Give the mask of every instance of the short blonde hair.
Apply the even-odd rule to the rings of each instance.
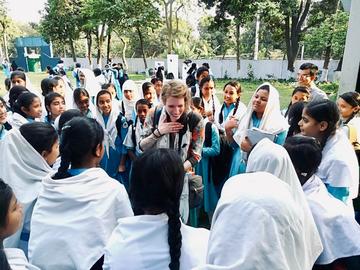
[[[166,83],[165,83],[162,89],[162,93],[161,96],[163,104],[166,105],[166,102],[167,98],[171,97],[178,98],[184,98],[185,106],[185,111],[189,111],[190,110],[191,98],[190,92],[186,84],[179,80],[172,80]]]

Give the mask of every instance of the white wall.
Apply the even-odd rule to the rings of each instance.
[[[274,79],[289,79],[291,76],[295,78],[298,69],[301,64],[307,62],[311,62],[317,65],[321,71],[324,61],[325,60],[297,60],[295,63],[295,71],[292,75],[287,69],[287,60],[241,60],[239,73],[236,69],[236,59],[226,59],[222,60],[216,59],[202,59],[193,61],[198,64],[198,66],[205,62],[209,63],[213,75],[217,78],[224,78],[226,74],[230,78],[248,78],[249,66],[251,64],[255,79],[268,79],[270,75]],[[142,58],[127,58],[128,66],[128,73],[136,73],[145,72],[144,63]],[[337,67],[339,60],[330,60],[328,80],[332,81],[334,76],[334,71]],[[164,61],[166,64],[166,59],[158,59],[147,59],[148,67],[154,67],[155,61]],[[83,58],[77,58],[78,62],[82,64],[82,67],[89,67],[87,59]],[[73,62],[71,58],[64,58],[65,66],[72,66]],[[179,59],[178,72],[181,77],[183,59]],[[113,59],[114,63],[122,62],[121,59]],[[96,63],[96,59],[94,59],[93,63]]]

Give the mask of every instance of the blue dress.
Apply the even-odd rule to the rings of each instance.
[[[246,172],[246,157],[247,153],[243,152],[240,147],[235,141],[233,144],[234,151],[230,172],[229,177],[231,177]],[[286,130],[276,135],[274,142],[275,143],[281,145],[283,145],[286,139],[287,134]],[[261,119],[257,118],[255,113],[254,112],[251,119],[252,123],[252,127],[254,127],[259,128],[261,120]]]

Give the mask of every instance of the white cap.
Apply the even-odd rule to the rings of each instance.
[[[128,90],[135,91],[135,92],[137,91],[137,87],[136,83],[132,80],[126,80],[123,85],[122,88],[123,91]]]

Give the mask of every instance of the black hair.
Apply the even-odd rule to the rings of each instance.
[[[202,99],[199,97],[192,97],[192,103],[195,108],[199,109],[204,107]]]
[[[180,199],[184,183],[184,179],[185,173],[182,161],[177,152],[172,149],[151,149],[134,161],[130,179],[130,188],[129,197],[136,215],[144,214],[145,211],[152,211],[155,213],[166,213],[168,216],[168,241],[171,261],[168,267],[172,270],[180,268],[180,261],[182,241],[180,215],[179,211]]]
[[[202,66],[198,68],[196,72],[196,79],[198,79],[203,72],[209,72],[208,68],[207,68],[203,66]]]
[[[26,83],[26,76],[24,72],[19,70],[16,70],[12,72],[10,76],[11,81],[16,78],[19,78],[25,81]]]
[[[61,134],[61,130],[64,124],[72,119],[72,118],[77,117],[83,117],[83,114],[79,111],[81,110],[75,109],[70,109],[68,110],[67,110],[63,113],[61,115],[59,119],[58,126],[58,132],[60,136]]]
[[[101,90],[97,93],[96,100],[96,104],[98,107],[98,101],[100,96],[107,94],[109,95],[111,100],[112,100],[112,96],[110,92],[107,90]]]
[[[5,106],[6,110],[8,110],[9,109],[7,105],[5,100],[1,97],[0,98],[0,103],[4,104],[2,105]]]
[[[98,122],[94,119],[89,118],[85,117],[75,117],[68,121],[62,128],[60,142],[60,147],[61,163],[57,173],[53,177],[53,179],[60,179],[65,178],[71,176],[67,171],[70,165],[72,168],[76,168],[82,164],[85,158],[90,154],[95,155],[97,146],[102,144],[104,137],[104,133],[103,129]]]
[[[199,92],[201,100],[202,98],[202,88],[204,85],[204,84],[209,82],[212,81],[214,82],[212,78],[209,76],[208,76],[204,78],[199,82],[199,86],[200,90]],[[212,109],[213,117],[215,117],[215,108],[214,95],[213,93],[211,94],[212,100]]]
[[[13,106],[13,112],[17,113],[21,115],[26,118],[29,117],[22,109],[24,106],[28,111],[31,105],[38,96],[35,94],[30,92],[26,92],[19,95],[14,105]]]
[[[302,118],[302,112],[304,108],[306,103],[304,102],[297,102],[289,107],[288,119],[289,127],[287,135],[287,137],[290,137],[301,132],[300,127],[298,124],[299,122]]]
[[[166,79],[172,80],[175,79],[174,74],[171,72],[166,75]]]
[[[53,87],[55,87],[59,85],[59,82],[60,80],[63,81],[64,85],[65,83],[61,76],[53,76],[55,77],[51,78],[53,85]]]
[[[101,69],[100,68],[97,68],[93,69],[93,72],[95,76],[96,77],[102,74]]]
[[[301,70],[305,70],[309,69],[310,71],[310,75],[312,76],[316,75],[318,71],[318,67],[315,64],[307,62],[308,63],[303,63],[300,67],[299,69]]]
[[[146,92],[152,85],[153,87],[153,83],[149,82],[144,82],[142,85],[142,92],[144,96]]]
[[[54,127],[48,123],[40,122],[33,122],[31,123],[27,123],[22,125],[19,129],[20,133],[37,152],[41,155],[43,151],[51,152],[54,144],[58,139],[58,135]]]
[[[55,86],[54,81],[50,78],[45,78],[41,81],[41,85],[42,95],[45,96],[50,93],[53,92],[53,87]]]
[[[56,98],[61,98],[65,103],[65,101],[64,97],[59,94],[60,93],[58,93],[54,92],[50,93],[45,96],[45,100],[44,101],[46,110],[48,114],[49,117],[51,113],[48,108],[55,99]]]
[[[65,62],[64,61],[60,59],[61,60],[58,60],[59,65],[60,64]]]
[[[208,69],[210,69],[209,63],[206,62],[201,65],[205,67]]]
[[[10,107],[12,110],[13,112],[13,107],[15,103],[15,102],[22,93],[31,92],[28,89],[22,86],[18,85],[16,85],[11,88],[9,92],[9,103]]]
[[[5,86],[5,88],[8,92],[10,90],[11,86],[11,80],[9,78],[5,78],[4,82]]]
[[[162,70],[164,70],[164,68],[165,67],[162,66],[158,67],[158,68],[156,72],[156,75],[155,75],[158,79],[162,81],[164,80],[164,76],[163,75]]]
[[[357,92],[347,92],[340,95],[339,98],[341,98],[352,107],[356,107],[360,106],[360,94]],[[354,116],[359,112],[354,112],[351,117],[349,117],[344,124],[347,124],[350,120],[354,118]]]
[[[303,93],[310,95],[309,88],[304,86],[296,86],[291,95],[292,98],[296,93],[300,92]],[[292,102],[291,100],[284,115],[284,117],[288,116],[289,110],[292,104]]]
[[[80,68],[81,66],[81,64],[80,63],[76,63],[75,66],[75,68]]]
[[[159,78],[155,77],[151,79],[151,83],[154,85],[157,83],[155,82],[161,81],[161,82],[163,81]]]
[[[233,80],[234,81],[230,81],[224,85],[223,90],[224,92],[225,90],[225,88],[229,85],[235,88],[238,95],[238,97],[236,100],[235,107],[232,114],[234,116],[236,113],[237,112],[240,101],[240,95],[242,92],[241,85],[239,81]],[[223,117],[223,111],[225,107],[225,103],[223,103],[223,104],[220,111],[219,116],[219,123],[222,124],[224,120]]]
[[[78,103],[80,99],[80,96],[83,95],[88,96],[86,97],[90,98],[88,91],[84,88],[79,87],[81,88],[76,88],[73,93],[73,98],[75,103]]]
[[[285,142],[284,147],[287,151],[293,164],[301,183],[304,184],[317,170],[321,162],[322,156],[322,151],[321,146],[319,141],[313,137],[311,137],[300,135],[295,135],[297,136],[288,137]]]
[[[16,70],[17,71],[23,72],[25,75],[25,69],[22,67],[17,67]]]
[[[106,84],[102,84],[101,89],[102,90],[106,90],[110,87],[116,88],[114,87],[116,86],[112,83],[104,83]]]
[[[151,106],[150,102],[146,99],[140,99],[136,102],[135,107],[136,109],[138,105],[147,105],[150,109],[151,107]]]
[[[324,132],[323,138],[321,140],[322,147],[324,147],[328,138],[336,132],[340,118],[339,110],[335,102],[329,100],[323,99],[325,100],[313,101],[307,104],[304,109],[309,116],[314,119],[318,122],[324,121],[328,123],[328,127]]]
[[[13,192],[11,187],[0,178],[0,227],[2,228],[6,226],[8,210],[10,205],[11,200],[13,196]],[[0,239],[0,240],[4,240],[2,239]]]
[[[265,90],[269,92],[270,94],[270,86],[267,84],[261,86],[257,89],[256,93],[257,92],[260,90]]]

